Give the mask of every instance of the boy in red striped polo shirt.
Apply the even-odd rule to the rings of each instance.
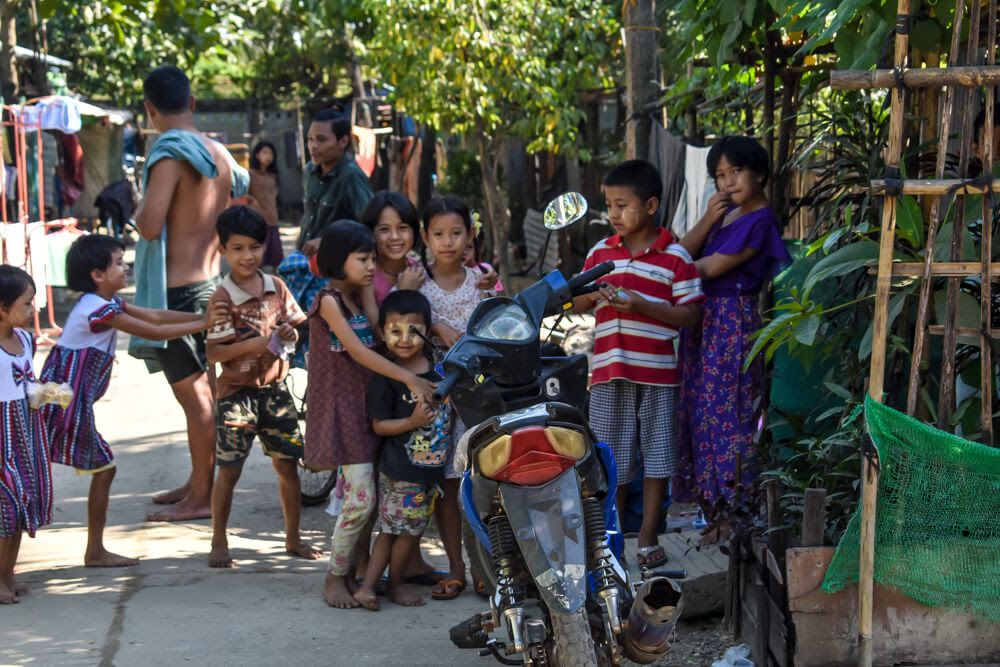
[[[596,435],[611,446],[618,468],[618,515],[623,516],[627,487],[638,472],[638,455],[641,450],[643,474],[643,519],[638,538],[639,564],[654,568],[667,560],[663,549],[658,545],[656,529],[660,519],[662,505],[676,461],[675,422],[680,381],[675,345],[679,327],[697,325],[703,295],[698,271],[686,250],[676,243],[668,228],[658,228],[655,219],[661,193],[661,178],[655,167],[642,160],[629,160],[614,168],[603,181],[609,217],[616,234],[596,244],[587,255],[584,271],[611,259],[617,268],[601,280],[609,286],[575,300],[576,311],[585,311],[595,307],[596,326],[591,380],[590,423]]]

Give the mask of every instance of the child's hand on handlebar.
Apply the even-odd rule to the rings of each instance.
[[[433,396],[436,385],[428,380],[413,374],[412,379],[406,384],[418,402],[427,405],[434,405],[434,400]]]

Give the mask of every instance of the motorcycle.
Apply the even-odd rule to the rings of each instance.
[[[568,280],[556,269],[514,297],[494,297],[481,302],[470,319],[465,335],[450,349],[438,368],[442,376],[435,397],[450,400],[468,429],[457,448],[457,465],[464,469],[459,498],[465,522],[471,531],[470,558],[486,577],[491,608],[450,629],[451,640],[460,648],[478,648],[483,656],[491,655],[504,665],[617,666],[625,659],[650,664],[666,655],[681,608],[681,589],[674,580],[643,571],[642,581],[633,582],[623,562],[624,539],[619,529],[615,504],[616,468],[610,448],[593,435],[583,411],[587,395],[587,355],[543,356],[539,331],[546,316],[570,311],[574,297],[597,290],[594,282],[614,269],[614,262],[607,262]],[[577,193],[561,195],[546,210],[543,221],[550,234],[579,220],[587,212],[587,201]]]

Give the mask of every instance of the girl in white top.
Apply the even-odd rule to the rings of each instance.
[[[69,406],[47,405],[42,410],[52,443],[52,461],[73,467],[79,474],[92,475],[88,506],[88,542],[84,557],[85,565],[91,567],[133,566],[138,560],[111,553],[104,548],[103,540],[110,486],[115,474],[115,460],[108,443],[97,430],[94,417],[94,403],[102,397],[108,388],[119,330],[151,340],[169,340],[205,329],[214,318],[211,310],[207,315],[141,308],[127,303],[116,294],[127,285],[127,270],[123,259],[124,245],[112,236],[86,235],[74,242],[67,256],[67,280],[69,288],[83,293],[68,317],[62,334],[47,358],[41,374],[41,380],[71,384],[74,394]]]
[[[450,195],[430,200],[424,210],[422,236],[426,247],[433,254],[434,264],[425,267],[429,278],[419,289],[432,304],[432,332],[444,347],[450,348],[464,333],[472,313],[482,299],[488,297],[490,293],[477,287],[484,274],[478,269],[465,266],[466,248],[470,237],[474,237],[472,216],[469,209],[460,198]],[[466,585],[461,542],[461,516],[458,503],[459,479],[463,471],[455,470],[454,463],[455,447],[465,429],[457,418],[454,422],[443,496],[435,513],[439,530],[449,561],[449,574],[431,590],[434,599],[452,599],[458,596]]]
[[[37,411],[30,408],[27,393],[28,385],[35,381],[33,370],[34,337],[24,329],[31,326],[34,315],[33,301],[35,288],[31,277],[19,268],[0,264],[0,604],[16,603],[28,590],[15,580],[14,571],[23,532],[33,537],[38,528],[51,522],[52,491],[46,432]]]

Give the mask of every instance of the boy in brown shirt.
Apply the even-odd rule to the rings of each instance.
[[[260,214],[245,206],[233,206],[219,216],[216,226],[222,253],[232,269],[212,296],[212,302],[229,306],[229,317],[213,326],[208,333],[206,351],[209,363],[222,363],[222,372],[217,381],[217,442],[216,460],[219,470],[212,494],[213,535],[209,563],[211,567],[233,568],[226,532],[235,487],[255,437],[259,437],[279,476],[279,492],[286,530],[286,552],[312,560],[318,559],[320,552],[301,540],[299,532],[300,514],[300,487],[297,466],[303,447],[295,404],[284,381],[289,369],[287,348],[297,341],[296,326],[305,321],[306,317],[281,279],[260,272],[267,234],[267,223]]]

